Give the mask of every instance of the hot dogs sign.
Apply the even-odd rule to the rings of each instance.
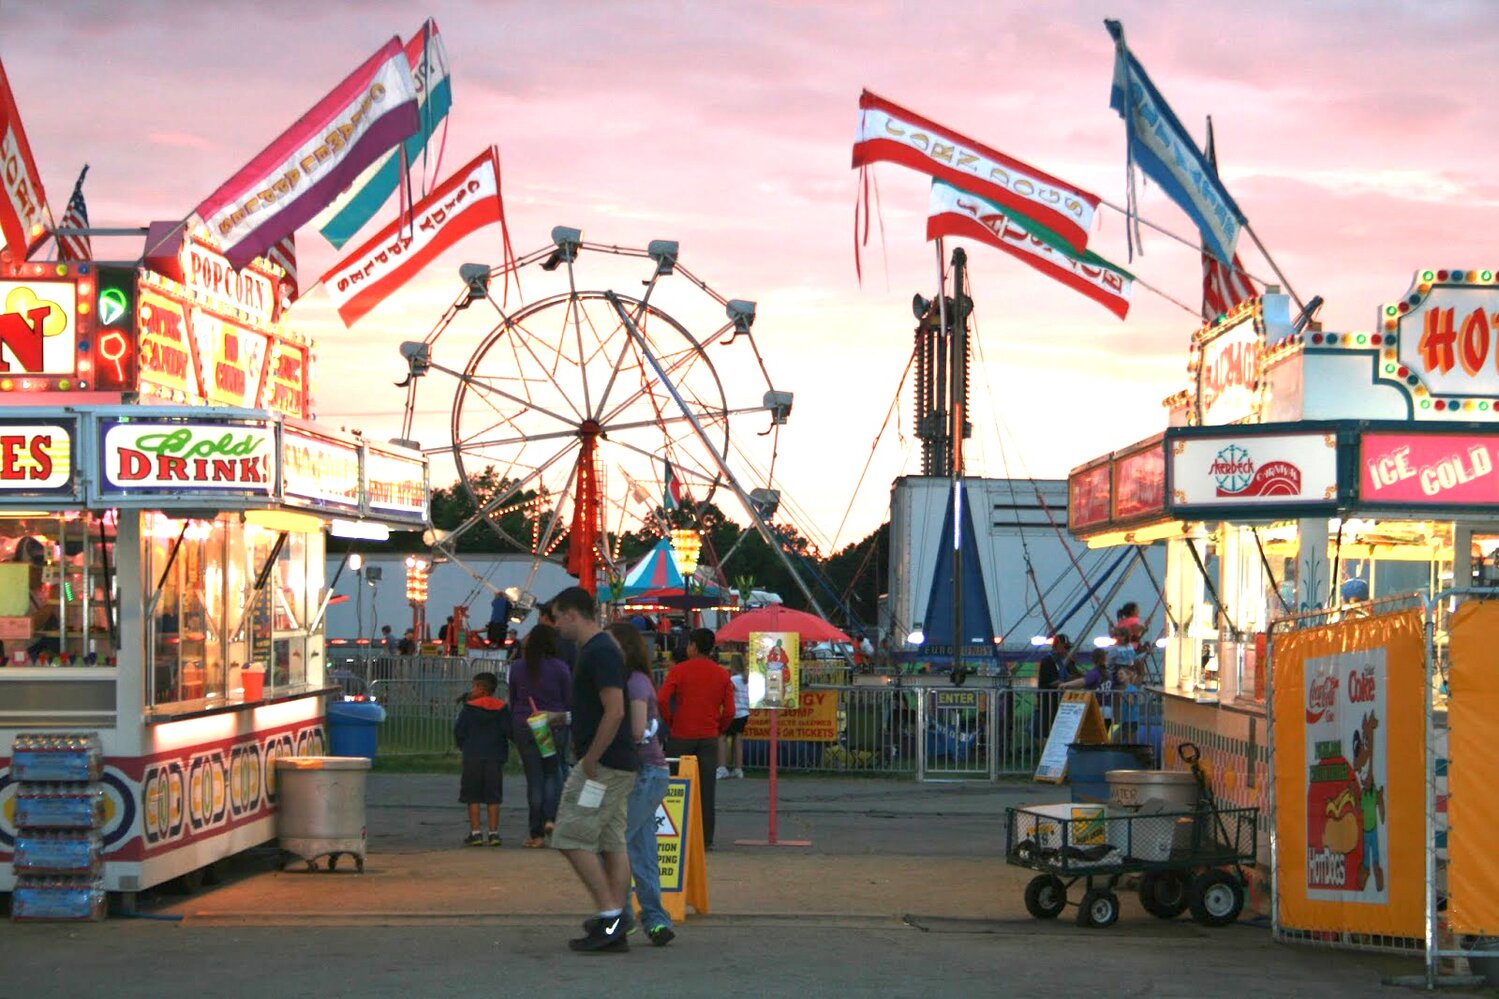
[[[1389,839],[1386,802],[1387,769],[1386,718],[1386,648],[1375,648],[1306,659],[1304,668],[1307,784],[1306,897],[1326,901],[1382,903],[1388,902]]]

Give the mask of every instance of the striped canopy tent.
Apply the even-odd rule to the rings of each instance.
[[[669,540],[663,539],[626,574],[622,597],[629,598],[651,591],[665,589],[681,590],[684,586],[684,580],[672,553]]]

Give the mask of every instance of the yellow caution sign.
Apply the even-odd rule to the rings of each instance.
[[[699,775],[696,756],[684,756],[679,762],[676,775],[671,779],[656,818],[661,898],[663,907],[675,923],[685,921],[688,904],[699,915],[707,914],[709,907],[708,884],[702,828]]]

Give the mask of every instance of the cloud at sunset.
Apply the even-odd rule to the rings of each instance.
[[[1378,306],[1404,291],[1416,267],[1499,265],[1492,233],[1499,227],[1499,112],[1490,96],[1499,9],[1486,3],[1114,3],[1107,11],[1092,3],[599,4],[578,2],[317,5],[275,2],[223,7],[181,2],[123,5],[101,2],[0,5],[0,50],[56,212],[82,163],[92,164],[86,193],[95,225],[132,225],[181,217],[392,34],[408,35],[428,12],[442,25],[453,69],[454,104],[443,169],[455,169],[491,142],[500,148],[510,229],[519,252],[543,246],[553,224],[578,225],[591,241],[639,246],[656,237],[681,240],[683,263],[725,294],[759,301],[756,335],[776,383],[798,397],[781,442],[776,476],[826,538],[840,522],[911,349],[910,295],[934,293],[935,258],[924,238],[927,179],[889,164],[876,167],[885,229],[863,249],[864,286],[854,280],[852,225],[856,175],[848,167],[859,92],[864,87],[1123,205],[1124,125],[1107,105],[1114,52],[1101,17],[1120,17],[1133,50],[1196,138],[1212,113],[1224,180],[1302,298],[1323,294],[1329,329],[1370,328]],[[1182,387],[1193,317],[1139,287],[1127,323],[1000,253],[969,245],[978,322],[991,397],[975,399],[976,473],[1050,476],[1163,428],[1162,398]],[[500,260],[497,233],[474,235],[349,332],[317,291],[293,310],[294,324],[319,340],[320,416],[388,438],[400,429],[399,342],[422,337],[456,293],[459,262]],[[1147,229],[1144,256],[1127,262],[1122,217],[1104,209],[1090,247],[1195,308],[1201,295],[1199,254]],[[910,450],[892,430],[879,448],[840,544],[860,537],[885,516],[889,484]],[[1189,221],[1151,184],[1140,202],[1149,219],[1196,242]],[[309,226],[298,235],[304,284],[333,264],[334,253]],[[446,399],[432,392],[417,423],[424,445],[443,443]],[[1274,278],[1246,240],[1240,246],[1249,271]],[[98,241],[101,252],[138,254],[129,240]],[[909,392],[900,409],[904,436],[912,435]]]

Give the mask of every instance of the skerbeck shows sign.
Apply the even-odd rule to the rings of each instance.
[[[1332,502],[1337,496],[1337,440],[1333,434],[1306,433],[1282,435],[1245,435],[1179,438],[1171,442],[1173,506],[1216,506],[1238,504],[1260,506]]]
[[[117,491],[206,490],[262,493],[269,494],[275,488],[277,459],[274,428],[268,425],[217,423],[156,423],[135,422],[109,426],[103,437],[103,474],[108,488]]]
[[[358,510],[360,493],[360,465],[358,448],[353,445],[286,427],[283,431],[282,457],[283,471],[283,490],[288,502],[306,501],[314,505]]]
[[[1499,476],[1495,472],[1499,436],[1463,434],[1370,434],[1362,436],[1360,459],[1360,500],[1365,503],[1387,502],[1428,505],[1462,505],[1499,503]]]

